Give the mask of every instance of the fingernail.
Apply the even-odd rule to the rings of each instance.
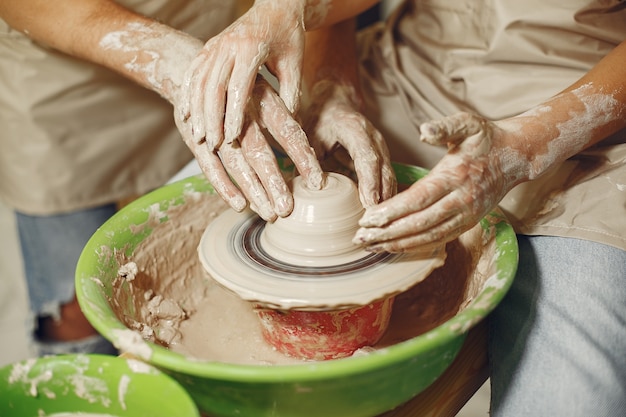
[[[359,220],[358,224],[362,227],[381,227],[387,223],[387,219],[383,211],[374,209],[377,206],[371,206],[365,209],[363,216]]]
[[[240,212],[244,210],[247,205],[247,202],[245,198],[241,196],[236,196],[232,198],[231,198],[229,202],[229,204],[235,211]]]
[[[315,171],[316,172],[313,172],[309,173],[307,180],[307,184],[309,189],[315,190],[321,190],[324,184],[325,178],[324,173]]]
[[[291,212],[293,208],[292,203],[291,205],[292,199],[284,196],[279,196],[275,201],[276,211],[279,216],[282,217],[288,216]]]
[[[233,122],[226,123],[224,135],[224,140],[229,144],[234,142],[241,134],[241,124],[238,119]]]
[[[288,102],[286,103],[285,104],[287,108],[291,114],[295,114],[295,113],[297,109],[297,105],[299,102],[299,98],[300,96],[299,91],[295,91],[293,94],[289,95]]]
[[[365,243],[367,240],[367,233],[368,233],[366,229],[360,228],[362,229],[358,229],[352,241],[353,243],[361,245]]]
[[[232,133],[230,129],[226,129],[224,139],[225,143],[230,144],[231,144],[235,141],[235,137]]]
[[[214,135],[206,135],[205,138],[205,142],[210,151],[214,151],[218,146],[218,140],[216,136]]]
[[[432,124],[427,122],[428,123],[423,123],[420,127],[420,138],[421,140],[430,139],[436,136],[438,132],[438,131],[437,127]]]
[[[196,117],[192,117],[191,120],[191,129],[193,138],[196,143],[200,143],[205,137],[205,133],[204,129],[200,128],[201,124],[199,122]]]
[[[278,216],[277,215],[273,209],[268,205],[263,205],[262,207],[258,208],[257,213],[260,217],[269,222],[271,222],[275,221]]]
[[[178,115],[180,121],[186,122],[188,121],[190,117],[190,113],[188,111],[184,110],[179,110]]]
[[[368,246],[363,249],[368,252],[373,252],[377,253],[384,252],[386,251],[383,246],[376,245],[374,246]]]

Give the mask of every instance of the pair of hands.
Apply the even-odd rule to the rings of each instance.
[[[276,161],[275,156],[265,134],[266,130],[290,158],[311,189],[321,189],[325,177],[318,160],[324,159],[341,147],[347,152],[351,161],[343,161],[353,166],[358,178],[360,199],[364,207],[370,207],[394,195],[396,190],[396,181],[387,148],[382,136],[366,118],[356,110],[348,87],[329,83],[311,104],[302,121],[304,130],[269,83],[259,76],[253,88],[241,132],[235,141],[229,142],[224,140],[213,150],[205,140],[195,140],[193,136],[193,125],[180,118],[176,119],[178,128],[206,176],[217,192],[234,210],[241,211],[248,205],[264,219],[270,221],[289,215],[293,208],[293,199]]]
[[[196,158],[202,170],[217,192],[234,210],[241,211],[250,203],[250,207],[266,220],[270,221],[289,214],[293,208],[293,200],[264,134],[265,128],[283,148],[311,189],[320,189],[323,179],[322,171],[302,129],[293,117],[298,104],[305,29],[278,24],[296,19],[295,10],[271,8],[271,2],[258,2],[246,13],[222,32],[208,41],[193,60],[185,75],[179,100],[175,104],[175,121],[186,143]],[[280,99],[266,81],[258,76],[259,68],[265,64],[277,77],[281,87]],[[267,20],[274,18],[277,24],[272,24]]]
[[[357,169],[361,200],[365,206],[373,205],[395,193],[395,181],[387,149],[379,132],[357,111],[354,99],[342,86],[327,86],[317,95],[303,121],[307,134],[295,118],[299,107],[301,72],[304,47],[304,1],[283,2],[257,1],[248,12],[221,33],[208,41],[195,58],[186,74],[179,97],[175,103],[175,119],[186,143],[194,154],[202,170],[221,197],[235,210],[242,211],[247,204],[263,218],[270,221],[289,214],[293,208],[293,198],[282,176],[264,133],[268,132],[290,158],[311,189],[320,189],[323,185],[324,176],[318,160],[340,146],[347,150]],[[280,86],[279,95],[258,72],[263,64],[276,77]]]
[[[432,145],[448,147],[448,152],[428,174],[405,191],[373,207],[368,208],[359,223],[361,227],[354,238],[354,243],[364,245],[373,251],[401,252],[427,249],[451,241],[475,225],[500,202],[503,197],[516,185],[526,180],[529,161],[510,144],[517,137],[505,127],[505,123],[491,122],[481,117],[467,113],[460,113],[440,120],[424,123],[420,126],[421,140]]]
[[[367,207],[354,241],[374,251],[398,252],[419,249],[449,241],[475,225],[520,179],[511,175],[501,156],[506,154],[498,126],[472,115],[462,114],[422,125],[422,140],[432,144],[448,146],[450,151],[427,176],[395,197],[395,179],[386,146],[380,133],[358,112],[353,93],[347,86],[321,82],[314,90],[311,105],[303,117],[304,131],[295,119],[299,101],[305,25],[288,23],[299,22],[297,10],[273,8],[272,2],[259,2],[236,22],[219,35],[209,40],[193,62],[186,76],[182,97],[176,108],[176,122],[187,144],[196,157],[203,171],[218,193],[236,210],[242,211],[248,203],[263,218],[270,221],[289,214],[293,208],[293,201],[264,133],[265,129],[281,145],[311,189],[319,189],[323,184],[323,173],[318,160],[342,145],[354,163],[362,203]],[[263,64],[277,77],[280,87],[279,95],[257,73]]]

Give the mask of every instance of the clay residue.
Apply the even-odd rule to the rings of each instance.
[[[126,258],[122,253],[115,254],[120,265],[117,276],[113,282],[113,296],[110,301],[113,309],[119,319],[131,329],[138,331],[147,340],[166,346],[178,343],[182,336],[179,330],[180,324],[191,316],[204,299],[208,290],[204,273],[198,261],[196,248],[201,234],[209,223],[228,207],[220,198],[210,195],[195,194],[187,198],[187,203],[169,209],[167,215],[169,220],[157,223],[149,222],[154,229],[150,236],[142,241],[135,250],[131,259]],[[143,228],[134,226],[138,233]]]
[[[425,279],[409,290],[397,296],[389,328],[377,347],[389,346],[407,340],[424,333],[442,324],[450,319],[471,302],[481,289],[485,278],[477,268],[480,258],[480,250],[476,250],[476,238],[480,239],[480,228],[476,228],[469,232],[472,236],[468,235],[470,242],[462,242],[458,239],[451,242],[447,245],[447,259],[443,266],[435,270]],[[469,247],[464,244],[470,243]]]
[[[15,385],[15,398],[19,404],[18,396],[31,397],[35,400],[43,398],[50,400],[57,400],[61,403],[69,402],[68,398],[74,398],[74,402],[80,399],[91,404],[98,404],[107,409],[115,402],[106,380],[99,374],[89,369],[91,359],[89,355],[77,355],[71,359],[63,358],[59,361],[54,361],[31,359],[21,362],[12,365],[11,371],[7,382],[11,385]],[[125,409],[124,400],[126,393],[128,375],[122,375],[119,382],[117,394],[121,407]],[[61,413],[57,414],[44,414],[48,416],[82,415],[87,416],[105,416],[105,414],[69,413]],[[19,392],[20,388],[24,389],[23,394]]]
[[[46,414],[45,417],[115,417],[115,416],[111,414],[91,413],[85,413],[81,412],[79,413],[62,413]]]
[[[114,290],[111,304],[117,316],[131,329],[139,331],[146,339],[198,360],[267,365],[300,363],[302,361],[282,355],[263,340],[260,324],[251,305],[218,285],[201,267],[197,251],[198,244],[207,224],[228,207],[217,195],[203,194],[167,211],[168,220],[154,227],[153,232],[135,250],[131,259],[118,255],[119,274],[113,283]],[[365,352],[399,343],[424,333],[447,321],[468,305],[480,292],[489,276],[493,275],[495,251],[495,240],[493,236],[486,236],[479,225],[447,245],[447,258],[445,264],[416,286],[397,296],[389,328],[380,342],[371,349],[366,347]]]

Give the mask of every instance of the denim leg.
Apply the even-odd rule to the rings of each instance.
[[[17,225],[19,234],[31,309],[35,316],[57,315],[59,305],[70,301],[74,295],[74,286],[75,268],[79,257],[86,243],[95,231],[109,218],[115,213],[117,207],[113,204],[67,214],[47,216],[32,216],[21,213],[16,213]]]
[[[586,417],[603,417],[626,416],[626,252],[610,246],[583,240],[541,236],[518,236],[520,247],[520,263],[516,278],[508,294],[490,317],[491,326],[490,347],[492,370],[491,381],[492,389],[491,414],[497,417],[551,416]]]

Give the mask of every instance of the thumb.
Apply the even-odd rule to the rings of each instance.
[[[420,140],[431,145],[443,146],[447,145],[452,146],[459,144],[466,138],[482,131],[485,123],[485,120],[471,113],[460,113],[437,120],[426,122],[420,125]]]

